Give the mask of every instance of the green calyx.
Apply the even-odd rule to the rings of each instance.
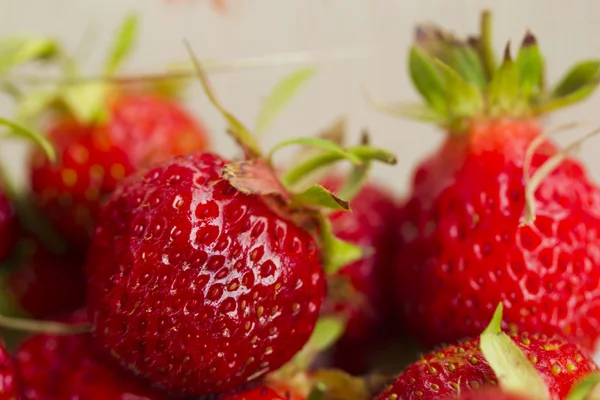
[[[547,386],[535,367],[512,339],[501,330],[503,304],[500,302],[489,325],[480,336],[480,349],[484,357],[494,372],[500,386],[503,390],[507,392],[526,395],[533,400],[547,400],[550,398]]]
[[[17,110],[18,119],[25,122],[34,120],[47,110],[64,110],[82,124],[88,125],[103,122],[107,117],[107,101],[116,88],[111,79],[127,60],[130,56],[136,44],[139,30],[139,23],[136,15],[131,14],[124,19],[118,29],[110,48],[102,71],[105,79],[100,80],[84,78],[76,60],[58,47],[56,60],[63,74],[62,80],[57,83],[47,84],[30,91],[19,99],[19,106]]]
[[[544,76],[544,61],[535,37],[531,32],[527,32],[515,57],[511,54],[510,45],[506,46],[502,60],[499,64],[491,45],[491,15],[485,11],[482,16],[480,35],[462,40],[434,26],[419,26],[416,30],[416,40],[409,53],[409,71],[414,85],[425,101],[425,105],[405,105],[392,107],[379,104],[374,105],[381,110],[441,125],[456,134],[468,128],[472,119],[523,118],[544,114],[583,100],[596,89],[600,76],[600,59],[584,61],[573,66],[556,85],[547,88]]]
[[[344,196],[352,197],[357,193],[365,179],[373,161],[379,161],[390,164],[396,164],[396,156],[386,151],[368,146],[366,136],[360,146],[345,148],[331,138],[319,137],[290,139],[277,145],[265,155],[259,145],[255,135],[220,103],[212,89],[202,65],[196,57],[188,44],[187,49],[200,82],[209,100],[229,124],[227,131],[241,147],[245,156],[243,160],[231,162],[223,168],[222,175],[231,185],[243,193],[262,196],[274,211],[304,227],[316,236],[321,247],[321,253],[325,271],[332,274],[342,267],[365,256],[369,251],[334,237],[329,221],[325,215],[326,211],[351,211],[349,200],[335,194],[318,184],[313,184],[299,190],[295,185],[302,177],[342,160],[348,161],[352,166],[351,172],[340,192]],[[291,75],[276,85],[266,102],[259,121],[259,132],[263,132],[293,96],[314,73],[314,69],[304,69]],[[282,177],[274,164],[274,155],[278,151],[294,144],[313,149],[312,155]]]

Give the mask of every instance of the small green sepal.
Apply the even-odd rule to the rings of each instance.
[[[138,16],[134,14],[129,14],[122,22],[118,30],[111,47],[109,53],[106,63],[104,67],[104,72],[107,76],[111,76],[121,68],[123,64],[131,54],[136,44],[139,33],[139,20]]]
[[[494,372],[502,389],[508,392],[524,394],[536,400],[549,400],[550,398],[547,386],[534,366],[520,349],[508,335],[501,331],[502,313],[502,304],[500,302],[489,325],[480,336],[480,348],[484,357]]]
[[[410,51],[409,58],[409,69],[414,85],[424,98],[434,113],[444,115],[447,113],[448,104],[446,99],[448,95],[443,76],[437,68],[433,59],[417,46],[413,46]]]
[[[291,199],[291,203],[292,207],[309,207],[324,208],[330,210],[350,211],[350,206],[348,201],[343,200],[322,186],[318,185],[313,185],[298,194],[294,194]]]

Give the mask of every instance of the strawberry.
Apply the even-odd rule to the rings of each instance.
[[[330,272],[363,256],[359,248],[332,236],[328,221],[320,212],[321,208],[348,209],[348,204],[316,184],[300,193],[292,193],[278,176],[269,156],[265,158],[249,131],[217,102],[199,66],[199,75],[209,98],[230,123],[230,131],[243,148],[247,159],[233,163],[216,154],[200,153],[180,156],[126,179],[103,206],[93,236],[86,269],[88,276],[88,309],[94,336],[101,347],[120,364],[175,395],[201,396],[228,392],[282,366],[303,347],[314,329],[326,289],[324,269]],[[364,166],[361,156],[337,147],[335,157],[349,158]],[[393,156],[378,150],[367,157],[393,162]]]
[[[445,400],[534,400],[530,398],[519,394],[508,393],[499,388],[485,388],[485,389],[463,392],[458,396],[455,394],[444,399]]]
[[[4,193],[0,189],[0,262],[5,261],[10,255],[16,243],[17,239],[18,224],[16,218],[13,206]]]
[[[283,396],[271,388],[266,386],[260,386],[258,387],[244,391],[230,394],[224,397],[223,396],[223,400],[290,400],[291,396],[287,394]]]
[[[381,339],[381,332],[376,332],[387,317],[386,309],[389,302],[387,294],[382,289],[385,285],[389,267],[393,263],[394,223],[395,203],[392,195],[381,186],[368,182],[352,200],[352,213],[338,211],[329,215],[334,233],[339,238],[372,250],[372,255],[341,268],[337,275],[348,280],[349,287],[342,291],[353,292],[338,299],[329,295],[323,309],[324,313],[341,313],[347,315],[348,320],[344,336],[337,345],[334,358],[337,366],[355,374],[366,373],[366,359],[370,351],[368,347]],[[338,176],[331,176],[323,181],[323,186],[333,191],[338,190],[342,183]],[[365,356],[358,356],[362,352]]]
[[[417,43],[411,50],[410,61],[412,76],[428,105],[418,111],[420,116],[435,119],[449,132],[440,149],[416,168],[410,196],[400,210],[398,253],[394,283],[403,323],[413,336],[430,346],[474,336],[486,324],[499,300],[506,305],[506,325],[523,331],[565,335],[591,350],[600,333],[596,327],[600,321],[600,250],[596,238],[600,233],[600,192],[579,161],[572,158],[553,166],[563,156],[549,139],[538,141],[543,129],[538,120],[543,113],[583,98],[596,87],[600,61],[590,61],[576,65],[551,92],[545,91],[542,82],[542,63],[535,38],[528,32],[515,62],[508,48],[502,65],[496,69],[487,36],[489,16],[484,14],[484,34],[466,43],[432,28],[418,28]],[[463,57],[473,60],[467,67],[459,62]],[[531,206],[537,211],[532,219]]]
[[[67,250],[63,252],[52,251],[38,240],[27,238],[22,239],[23,250],[19,257],[20,261],[6,273],[2,280],[6,300],[19,310],[34,318],[46,318],[71,312],[83,306],[85,301],[85,279],[82,266],[83,262],[75,253]]]
[[[4,344],[0,342],[0,400],[15,400],[19,398],[19,390],[18,383],[16,376],[15,363],[7,349],[5,348]]]
[[[520,368],[527,363],[547,391],[550,399],[564,399],[579,380],[586,377],[592,372],[596,372],[600,369],[581,347],[560,336],[548,336],[544,334],[513,334],[509,336],[500,332],[502,306],[500,305],[491,324],[481,336],[453,345],[445,347],[424,356],[418,361],[406,368],[387,389],[378,396],[378,400],[388,399],[395,394],[397,399],[439,399],[487,386],[502,384],[507,375],[505,365],[499,365],[503,369],[498,369],[498,357],[490,358],[496,351],[500,356],[500,364],[512,359],[515,351],[521,358],[508,365],[508,369]],[[526,375],[530,371],[523,369],[513,373],[518,377]],[[526,380],[523,387],[527,387],[534,394],[533,384]],[[501,335],[508,343],[498,343],[498,335]],[[494,342],[493,346],[487,346],[490,342],[490,337]],[[484,339],[486,346],[484,352]]]
[[[25,340],[19,347],[16,354],[16,363],[24,400],[93,399],[117,400],[134,399],[162,400],[167,399],[165,395],[148,387],[147,383],[140,381],[118,367],[107,362],[95,348],[90,334],[60,336],[41,334],[37,334]],[[69,323],[80,323],[86,320],[85,311],[78,311],[64,320]]]
[[[49,138],[55,145],[58,155],[57,163],[52,163],[38,150],[30,156],[30,183],[38,204],[58,232],[71,243],[85,250],[101,201],[115,189],[117,182],[138,169],[145,168],[176,155],[207,149],[208,135],[206,128],[189,114],[177,100],[147,85],[133,85],[134,82],[125,82],[121,85],[105,83],[88,86],[80,85],[57,92],[49,98],[47,107],[37,113],[50,113],[50,123],[43,125]],[[124,56],[123,50],[132,48],[134,43],[118,44],[135,36],[136,18],[130,17],[124,21],[114,46],[117,52],[108,58],[107,71],[114,72]],[[27,116],[33,120],[42,119],[37,115]]]

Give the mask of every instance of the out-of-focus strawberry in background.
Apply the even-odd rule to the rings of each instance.
[[[52,1],[20,0],[0,2],[0,35],[34,32],[56,35],[72,50],[78,49],[84,62],[84,71],[91,75],[99,72],[108,44],[126,12],[135,11],[140,14],[141,30],[139,43],[123,71],[131,74],[163,71],[168,63],[188,58],[182,40],[188,40],[199,58],[228,60],[258,57],[291,52],[314,52],[325,57],[328,52],[334,60],[322,62],[318,73],[276,120],[264,137],[265,149],[285,137],[313,134],[329,124],[337,115],[346,114],[349,119],[349,134],[354,140],[363,127],[368,127],[375,143],[383,143],[398,156],[398,165],[393,168],[376,166],[372,174],[375,178],[394,183],[394,187],[404,193],[414,164],[438,145],[443,138],[432,126],[384,115],[372,109],[364,100],[363,87],[379,100],[394,101],[419,99],[409,82],[406,57],[416,22],[434,21],[461,34],[477,32],[479,11],[487,8],[494,12],[494,47],[499,52],[510,37],[516,50],[526,29],[534,31],[548,62],[548,82],[555,82],[574,60],[585,59],[600,54],[600,26],[590,16],[600,13],[600,4],[592,0],[582,0],[568,5],[560,0],[503,1],[501,5],[491,0],[461,0],[450,2],[442,0],[398,1],[328,0],[107,0],[103,1],[75,0],[58,0]],[[298,63],[211,74],[211,81],[218,90],[222,101],[244,121],[252,126],[263,99],[275,83],[299,67]],[[231,155],[233,143],[224,133],[223,121],[203,96],[198,84],[192,83],[187,95],[187,104],[214,132],[215,149]],[[572,134],[564,133],[557,137],[558,142],[567,143],[576,135],[600,125],[598,93],[590,101],[552,116],[551,125],[575,120],[585,124]],[[600,138],[589,140],[580,153],[594,177],[600,178],[600,160],[596,156]],[[22,158],[21,145],[2,144],[2,162],[17,166]],[[10,101],[3,102],[2,110],[8,110]]]

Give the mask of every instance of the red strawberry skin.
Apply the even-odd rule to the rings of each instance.
[[[122,364],[173,393],[197,396],[226,392],[280,366],[291,358],[305,343],[313,330],[326,289],[317,246],[309,232],[276,215],[260,197],[240,193],[220,177],[226,160],[208,152],[179,157],[125,181],[103,208],[95,230],[87,266],[88,278],[88,308],[97,341]]]
[[[227,395],[228,396],[223,397],[223,400],[288,400],[288,398],[281,395],[274,390],[266,386],[260,386],[253,389],[248,390]]]
[[[2,191],[0,191],[0,263],[9,257],[14,249],[17,239],[18,226],[13,207],[8,199]]]
[[[520,226],[524,212],[524,191],[523,168],[525,150],[540,130],[537,124],[520,121],[502,120],[494,123],[475,125],[466,137],[449,138],[439,151],[419,166],[414,176],[412,195],[400,211],[400,237],[395,286],[404,323],[414,337],[431,346],[477,335],[486,326],[499,302],[504,302],[505,327],[512,326],[522,331],[565,334],[591,350],[600,332],[600,261],[600,191],[588,178],[582,166],[576,160],[566,160],[544,181],[536,193],[537,218],[533,226]],[[537,150],[532,162],[533,172],[557,150],[547,141]]]
[[[497,384],[496,376],[485,360],[479,348],[479,337],[457,345],[448,347],[427,355],[404,370],[392,385],[376,398],[379,400],[387,400],[391,394],[397,394],[399,400],[417,399],[421,400],[442,398],[477,389],[486,385]],[[584,350],[579,346],[557,336],[549,338],[545,335],[532,335],[525,334],[518,336],[511,336],[511,338],[535,366],[547,385],[552,399],[564,399],[576,382],[593,372],[600,370],[592,359],[586,356]]]
[[[486,388],[479,390],[469,391],[461,393],[459,397],[456,396],[456,394],[445,399],[446,400],[512,400],[526,400],[531,399],[520,394],[507,393],[503,391],[499,388]]]
[[[199,122],[195,121],[175,102],[148,94],[122,95],[109,104],[108,119],[107,123],[87,126],[67,118],[56,122],[49,130],[48,134],[55,146],[59,156],[57,164],[51,164],[40,150],[36,150],[31,159],[31,185],[38,203],[58,231],[72,243],[83,247],[87,244],[101,201],[114,190],[118,182],[126,176],[137,170],[167,159],[175,155],[204,150],[207,146],[207,131]]]
[[[14,400],[19,399],[19,388],[16,373],[15,363],[7,349],[5,348],[4,343],[0,343],[0,400]]]
[[[34,318],[47,318],[72,312],[84,306],[86,296],[85,289],[85,275],[83,271],[83,260],[74,252],[69,250],[59,253],[52,251],[36,240],[23,239],[28,241],[29,246],[24,260],[15,268],[8,272],[3,282],[4,286],[4,292],[10,296],[10,300],[22,311]]]
[[[22,399],[27,400],[57,400],[68,399],[109,400],[166,400],[167,396],[154,389],[147,383],[114,365],[108,363],[94,346],[91,335],[87,334],[67,336],[55,336],[38,334],[27,339],[21,344],[16,353],[16,361],[18,374],[22,388]],[[80,311],[67,318],[65,322],[77,323],[86,322],[86,311]]]
[[[349,317],[344,336],[338,343],[334,358],[337,366],[354,374],[366,373],[365,358],[369,352],[368,346],[374,341],[381,341],[381,332],[377,329],[386,321],[388,314],[388,305],[392,302],[385,288],[385,283],[390,274],[395,255],[393,247],[395,243],[394,236],[396,227],[394,221],[396,205],[392,194],[382,187],[374,183],[367,183],[351,201],[352,212],[334,212],[330,216],[333,232],[338,237],[351,243],[373,250],[373,255],[343,267],[337,274],[348,279],[352,290],[357,294],[344,301],[332,299],[327,300],[322,312],[343,313]],[[338,176],[331,176],[322,183],[324,187],[334,191],[340,188],[342,181]],[[364,356],[360,356],[358,352],[365,352]]]

